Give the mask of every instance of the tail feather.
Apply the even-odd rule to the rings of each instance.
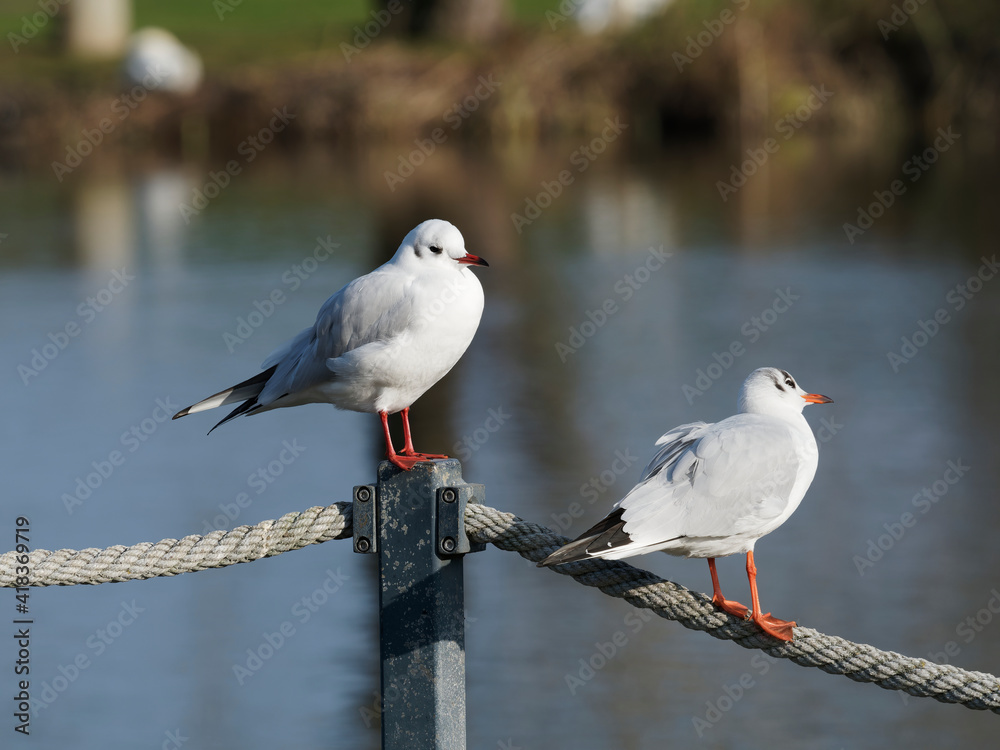
[[[602,557],[604,553],[631,543],[631,539],[624,529],[625,522],[621,519],[625,509],[619,508],[576,539],[537,563],[538,567],[558,565],[595,557]]]
[[[180,411],[174,415],[173,419],[225,405],[242,401],[250,403],[240,414],[256,405],[256,398],[262,391],[267,382],[277,369],[277,364],[247,380],[215,394]],[[238,415],[235,411],[223,420],[220,424]]]
[[[256,408],[260,408],[255,397],[244,402],[238,406],[225,417],[210,429],[208,435],[218,427],[233,419],[246,413],[251,413]]]

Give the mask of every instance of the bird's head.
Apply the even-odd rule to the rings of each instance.
[[[448,221],[433,219],[422,222],[405,237],[398,250],[394,259],[415,267],[434,268],[460,268],[465,265],[488,266],[487,262],[481,258],[466,251],[464,239],[460,231]]]
[[[809,393],[802,389],[787,371],[771,367],[764,367],[753,371],[744,382],[739,395],[738,405],[740,413],[752,413],[776,415],[790,412],[799,414],[807,404],[819,404],[832,403],[832,399],[820,394]]]

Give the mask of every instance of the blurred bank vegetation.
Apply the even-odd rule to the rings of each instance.
[[[281,106],[297,116],[282,138],[282,147],[319,143],[337,145],[410,143],[444,125],[448,111],[466,112],[456,141],[499,148],[592,136],[607,118],[618,116],[630,124],[628,142],[651,147],[703,139],[726,139],[751,144],[773,132],[775,122],[805,104],[816,86],[834,95],[810,116],[809,133],[836,139],[847,153],[930,142],[938,128],[950,125],[963,134],[964,147],[978,153],[995,154],[1000,120],[1000,4],[972,2],[868,2],[857,0],[821,3],[758,0],[675,0],[635,26],[585,34],[569,14],[580,3],[530,0],[472,2],[472,11],[493,15],[467,34],[453,25],[416,22],[405,14],[447,5],[440,3],[402,3],[406,10],[382,25],[378,7],[362,0],[321,1],[135,0],[134,27],[162,26],[199,53],[205,64],[205,82],[191,95],[153,94],[122,123],[110,148],[202,155],[232,148]],[[0,4],[0,25],[6,39],[0,59],[0,146],[5,161],[45,165],[108,113],[110,104],[125,90],[116,61],[79,61],[62,55],[58,15],[14,52],[10,40],[41,7],[38,0],[14,0]],[[483,76],[499,83],[489,95],[472,100]]]

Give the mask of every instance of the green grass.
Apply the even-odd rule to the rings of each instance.
[[[135,27],[154,25],[169,29],[187,44],[198,50],[209,67],[223,67],[248,63],[262,63],[292,59],[301,54],[328,48],[338,49],[339,42],[346,37],[353,25],[364,21],[371,9],[367,0],[297,0],[293,3],[276,0],[245,0],[237,6],[230,0],[135,0]]]
[[[370,9],[366,0],[299,0],[291,4],[275,0],[245,0],[236,6],[232,0],[134,0],[134,27],[161,26],[176,34],[184,43],[196,49],[211,70],[250,63],[264,63],[292,59],[299,55],[327,47],[338,49],[339,42],[349,34],[353,25],[364,21]],[[38,33],[14,53],[7,38],[8,32],[21,33],[23,18],[39,12],[38,4],[29,0],[9,0],[0,6],[0,29],[4,38],[0,45],[0,71],[8,79],[16,66],[24,75],[56,73],[64,66],[57,55],[59,18],[47,20]]]
[[[326,50],[339,54],[341,42],[352,40],[354,26],[369,20],[374,4],[369,0],[298,0],[291,2],[271,0],[134,0],[134,27],[159,26],[168,29],[201,55],[208,69],[216,72],[248,64],[267,64],[293,60],[301,55]],[[47,19],[37,34],[14,53],[7,38],[9,31],[20,35],[24,17],[39,13],[38,0],[0,0],[0,80],[32,81],[51,78],[84,86],[105,77],[115,66],[104,63],[91,64],[65,60],[58,53],[58,19]],[[516,23],[528,25],[545,24],[545,12],[558,8],[560,0],[509,0],[509,13]]]

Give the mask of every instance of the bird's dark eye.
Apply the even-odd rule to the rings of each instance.
[[[786,378],[784,383],[790,387],[794,388],[796,387],[794,381],[790,378]]]
[[[439,254],[443,252],[442,248],[441,247],[436,245],[433,245],[429,247],[430,251],[435,254]]]

